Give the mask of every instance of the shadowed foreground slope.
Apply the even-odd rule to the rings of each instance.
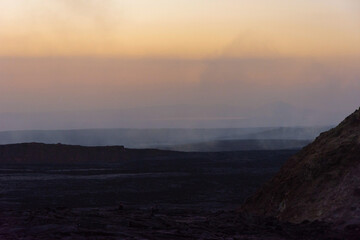
[[[360,108],[352,114],[336,127],[322,134],[312,143],[304,148],[297,154],[287,161],[280,171],[272,180],[267,183],[256,193],[246,201],[241,210],[257,215],[273,216],[283,221],[300,222],[307,220],[321,220],[346,224],[352,224],[360,222]]]

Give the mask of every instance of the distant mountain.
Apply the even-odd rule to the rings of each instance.
[[[127,149],[122,146],[91,147],[87,147],[74,145],[52,144],[33,143],[24,143],[20,144],[0,145],[0,164],[7,164],[71,164],[94,163],[119,163],[126,160],[134,160],[153,157],[170,156],[175,156],[181,153],[149,149]]]
[[[224,139],[235,139],[248,134],[265,131],[272,128],[241,128],[235,129],[229,128],[231,129],[90,129],[68,130],[45,130],[23,131],[12,131],[0,132],[0,144],[6,144],[28,142],[39,142],[51,144],[60,143],[73,145],[96,146],[118,145],[122,145],[133,148],[147,148],[162,145],[175,145]]]
[[[211,152],[234,151],[257,150],[276,150],[295,149],[299,149],[310,143],[310,140],[303,140],[281,139],[246,139],[242,140],[226,140],[203,142],[199,143],[179,145],[167,146],[158,146],[155,148],[169,150],[191,152]]]
[[[263,167],[276,167],[284,161],[284,156],[288,156],[296,152],[296,150],[258,151],[209,152],[183,152],[153,149],[131,149],[120,146],[107,146],[93,147],[74,145],[54,144],[32,143],[23,143],[19,144],[0,145],[0,165],[18,165],[23,166],[29,164],[43,164],[47,165],[56,164],[76,165],[87,164],[119,164],[132,164],[135,169],[141,168],[146,170],[146,166],[140,166],[137,164],[149,164],[155,172],[161,170],[161,165],[154,165],[154,162],[160,161],[168,167],[172,166],[175,171],[179,171],[180,166],[175,163],[190,161],[193,167],[199,167],[198,162],[209,161],[209,165],[218,162],[222,167],[228,165],[230,160],[236,162],[231,167],[246,167],[257,168],[261,172]]]
[[[252,139],[290,139],[305,140],[314,139],[321,133],[330,129],[332,127],[328,126],[321,126],[319,127],[282,127],[270,129],[266,129],[263,131],[258,132],[249,134],[244,136],[245,138]]]
[[[322,134],[312,143],[304,148],[297,154],[287,161],[280,171],[272,180],[267,183],[244,203],[242,210],[258,215],[273,216],[283,221],[300,222],[307,220],[321,220],[335,222],[342,224],[355,224],[360,222],[360,185],[359,187],[360,175],[360,108],[348,117],[336,127]]]
[[[8,131],[0,132],[0,144],[7,144],[27,142],[39,142],[51,144],[61,143],[63,144],[93,146],[121,145],[132,148],[167,147],[175,145],[183,145],[226,140],[273,139],[313,140],[315,136],[321,133],[327,127],[309,128],[305,127],[301,128],[228,128],[192,129],[188,128],[182,129],[93,129],[63,130],[44,130],[22,131]]]
[[[36,112],[22,113],[0,113],[0,130],[32,130],[36,129],[40,130],[59,129],[74,129],[125,128],[238,128],[261,127],[280,127],[313,126],[331,125],[335,124],[341,120],[342,112],[339,110],[332,112],[305,109],[284,103],[275,102],[256,107],[251,107],[223,105],[179,105],[139,107],[124,109],[89,111]]]

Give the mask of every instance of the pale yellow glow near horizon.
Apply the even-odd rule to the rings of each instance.
[[[206,58],[219,56],[232,57],[290,56],[360,56],[360,3],[356,0],[296,0],[292,1],[284,0],[190,0],[53,0],[0,0],[0,56],[104,56],[137,57]]]

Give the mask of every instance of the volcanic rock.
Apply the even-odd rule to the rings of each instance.
[[[288,221],[296,223],[302,222],[306,220],[312,221],[317,220],[346,224],[356,224],[360,223],[360,109],[349,116],[335,128],[323,133],[312,143],[305,147],[297,154],[289,159],[284,165],[276,176],[268,182],[252,196],[248,198],[241,208],[242,211],[261,216],[270,216],[275,217],[282,221]]]

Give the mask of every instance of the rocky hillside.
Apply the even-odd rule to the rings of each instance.
[[[360,109],[352,114],[336,127],[322,134],[312,143],[304,148],[297,154],[288,160],[277,175],[247,200],[241,208],[242,211],[248,212],[256,215],[271,216],[277,217],[279,220],[295,222],[296,223],[306,220],[321,220],[342,223],[355,223],[360,222]]]

